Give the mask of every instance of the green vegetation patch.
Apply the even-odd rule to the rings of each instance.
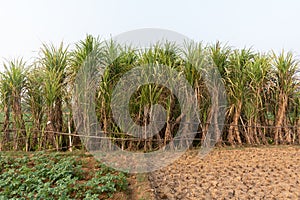
[[[14,156],[1,152],[0,155],[0,199],[104,199],[113,196],[114,193],[126,190],[128,185],[126,174],[121,172],[117,172],[105,166],[97,161],[92,157],[87,156],[83,157],[80,157],[76,155],[59,153],[50,153],[40,152],[32,154],[26,154]]]

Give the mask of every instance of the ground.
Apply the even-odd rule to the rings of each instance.
[[[300,147],[280,146],[282,147],[267,147],[231,149],[216,149],[203,158],[199,157],[195,151],[190,151],[183,156],[175,163],[149,175],[149,180],[156,199],[237,199],[300,199]]]
[[[216,148],[204,157],[200,157],[197,150],[189,150],[181,157],[177,161],[166,167],[154,172],[142,174],[127,174],[128,187],[124,190],[118,190],[110,199],[127,200],[182,199],[272,199],[300,199],[300,146],[266,146],[262,147],[224,148]],[[81,164],[82,171],[80,173],[84,175],[76,184],[87,182],[97,171],[102,170],[109,171],[109,169],[99,165],[98,163],[89,153],[79,152],[52,154],[37,154],[38,158],[37,163],[24,159],[25,154],[28,158],[32,157],[31,153],[2,152],[7,156],[23,158],[19,161],[18,167],[13,161],[10,165],[15,167],[18,173],[38,173],[35,170],[31,171],[32,166],[36,168],[45,161],[55,158],[59,155],[66,159],[70,156],[77,156]],[[9,161],[2,158],[2,174],[10,170],[5,167]],[[0,182],[7,190],[13,186],[5,183],[12,178],[6,177],[8,180]],[[68,174],[65,167],[69,166],[68,163],[61,163],[55,166],[61,166],[64,168],[58,170],[60,173],[62,169]],[[105,192],[101,197],[106,200],[107,196]],[[14,175],[15,180],[24,180]],[[27,168],[20,167],[27,162]],[[119,172],[115,172],[107,177],[111,177]],[[35,180],[30,178],[31,182]],[[22,181],[18,184],[23,184]]]

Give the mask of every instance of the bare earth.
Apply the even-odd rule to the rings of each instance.
[[[195,151],[190,151],[173,164],[158,171],[152,173],[148,176],[152,193],[153,194],[144,199],[233,199],[300,199],[300,147],[282,146],[280,147],[269,147],[230,149],[216,149],[211,152],[204,158],[199,157]]]

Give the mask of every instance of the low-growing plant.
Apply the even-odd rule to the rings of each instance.
[[[112,197],[115,192],[119,191],[126,190],[128,184],[125,173],[117,172],[96,161],[95,160],[94,169],[88,172],[88,173],[82,169],[86,167],[82,164],[90,164],[87,162],[81,162],[79,157],[70,155],[66,156],[60,153],[44,153],[39,152],[32,155],[27,155],[15,157],[10,156],[3,153],[0,156],[0,199],[96,199],[108,197]]]

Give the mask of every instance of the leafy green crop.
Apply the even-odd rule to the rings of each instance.
[[[93,160],[94,164],[90,164],[89,162],[82,162],[80,156],[69,155],[67,156],[61,153],[54,153],[46,154],[43,152],[39,152],[31,155],[26,155],[14,157],[0,153],[0,200],[3,199],[99,199],[108,197],[112,197],[115,192],[123,190],[126,190],[128,184],[125,173],[117,172]]]

